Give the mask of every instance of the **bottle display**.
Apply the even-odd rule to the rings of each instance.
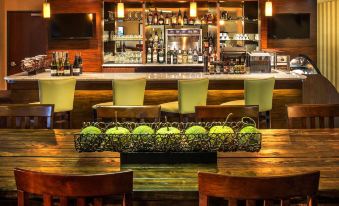
[[[82,61],[81,53],[77,54],[75,54],[73,64],[71,64],[71,60],[70,57],[69,52],[65,52],[59,51],[57,52],[53,52],[51,58],[51,76],[78,76],[83,73],[82,72]]]

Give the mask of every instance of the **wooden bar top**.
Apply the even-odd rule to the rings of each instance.
[[[197,171],[216,172],[230,175],[253,176],[266,176],[283,175],[317,170],[321,170],[320,191],[320,197],[339,197],[339,129],[314,129],[310,130],[262,130],[263,135],[262,150],[257,153],[236,152],[224,153],[218,153],[218,165],[188,164],[168,165],[164,164],[158,165],[120,165],[120,154],[112,152],[80,153],[76,152],[74,148],[73,134],[80,130],[0,130],[0,199],[16,198],[16,188],[13,173],[15,167],[39,171],[54,173],[83,174],[104,173],[130,169],[134,171],[134,182],[135,198],[144,199],[160,198],[188,199],[198,199],[197,184]]]

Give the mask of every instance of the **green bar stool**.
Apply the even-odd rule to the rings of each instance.
[[[244,83],[244,88],[245,92],[244,96],[245,100],[238,100],[227,102],[220,105],[258,105],[259,107],[259,112],[261,113],[265,113],[266,126],[267,128],[271,128],[271,124],[270,111],[272,110],[273,92],[275,83],[275,79],[273,76],[272,78],[264,79],[259,79],[245,80]]]
[[[97,104],[92,107],[93,111],[94,119],[96,119],[96,108],[102,106],[114,106],[112,105],[119,106],[143,106],[144,104],[144,96],[146,85],[146,78],[139,78],[137,79],[126,79],[114,80],[112,81],[113,95],[113,101],[109,102],[101,103]]]
[[[54,104],[54,118],[60,118],[60,120],[53,121],[57,124],[63,124],[67,122],[69,128],[71,128],[71,112],[73,109],[74,98],[76,82],[76,78],[63,78],[59,79],[52,79],[40,80],[38,81],[39,87],[39,101],[31,104]]]
[[[194,114],[195,112],[195,106],[206,106],[208,90],[209,80],[207,79],[198,79],[196,80],[179,80],[178,83],[178,101],[161,104],[161,111],[164,113],[179,114],[180,121],[184,120],[183,119],[183,115]]]

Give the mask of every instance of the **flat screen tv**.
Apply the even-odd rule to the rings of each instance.
[[[271,39],[306,39],[310,38],[310,13],[292,14],[285,13],[287,14],[276,14],[272,17],[268,18],[268,25],[267,23],[268,29],[268,38]]]
[[[89,39],[93,37],[95,26],[95,14],[89,13],[67,13],[63,14],[56,14],[52,15],[50,25],[50,30],[51,38],[54,39]]]

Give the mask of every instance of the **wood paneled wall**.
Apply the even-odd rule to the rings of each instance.
[[[322,73],[327,79],[329,79],[339,92],[339,0],[323,0],[318,2],[318,66]]]
[[[278,40],[271,40],[267,38],[267,18],[270,18],[265,16],[265,4],[266,0],[260,0],[261,19],[261,23],[262,49],[274,49],[281,50],[285,54],[291,55],[292,58],[300,54],[305,54],[311,57],[312,60],[317,61],[317,0],[271,0],[273,4],[273,15],[281,13],[310,13],[311,17],[310,22],[311,22],[310,33],[310,39],[300,39],[292,40],[294,39]]]
[[[96,29],[94,33],[94,37],[89,40],[55,40],[49,39],[49,52],[58,51],[64,51],[66,50],[70,52],[71,61],[74,57],[75,53],[81,52],[83,58],[84,64],[84,71],[89,72],[95,71],[100,72],[102,64],[102,27],[101,23],[102,19],[102,13],[103,5],[102,0],[51,0],[51,9],[53,14],[58,13],[96,13]]]

